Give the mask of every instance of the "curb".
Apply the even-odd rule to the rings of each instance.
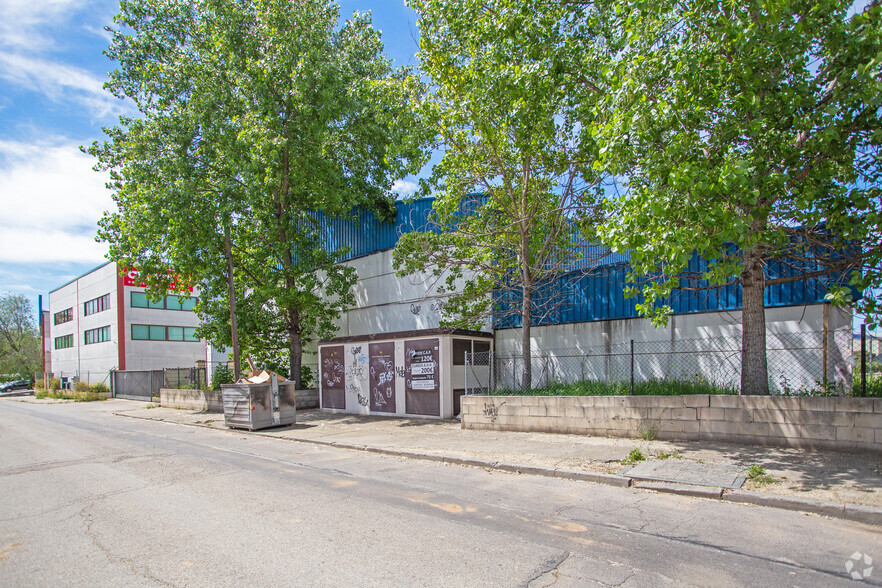
[[[704,498],[720,499],[724,490],[720,487],[702,486],[669,482],[639,480],[632,483],[632,486],[636,488],[650,490],[657,492]]]
[[[268,433],[238,430],[234,433],[246,433],[257,436],[285,441],[311,444],[320,446],[367,452],[375,454],[482,468],[511,473],[533,475],[588,482],[626,488],[630,487],[654,492],[712,499],[727,502],[753,505],[814,514],[882,527],[882,509],[862,505],[847,503],[842,504],[816,500],[782,496],[747,490],[726,490],[716,487],[706,487],[675,483],[651,481],[634,481],[630,478],[618,475],[521,465],[476,459],[461,458],[402,450],[388,449],[364,445],[291,437],[282,437]],[[196,423],[185,423],[115,412],[116,416],[224,431]]]
[[[735,490],[723,493],[722,500],[730,502],[755,505],[810,513],[858,522],[882,527],[882,509],[867,506],[848,503],[843,504],[817,500],[781,496],[746,490]]]

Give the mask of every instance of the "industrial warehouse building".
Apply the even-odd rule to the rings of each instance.
[[[45,362],[44,373],[60,379],[65,387],[76,381],[109,383],[111,370],[159,370],[167,368],[191,368],[204,362],[208,366],[227,359],[225,350],[216,350],[196,337],[195,332],[200,323],[193,310],[198,297],[195,292],[185,296],[170,295],[157,302],[148,300],[136,270],[121,272],[116,263],[108,262],[51,291],[48,296],[48,308],[41,308]]]
[[[339,320],[337,337],[319,343],[319,386],[323,409],[360,414],[388,414],[448,418],[457,414],[458,396],[468,390],[519,388],[520,319],[510,314],[491,320],[478,332],[452,332],[441,328],[445,296],[434,289],[435,280],[425,275],[395,276],[391,251],[403,233],[429,229],[432,198],[398,204],[395,224],[382,224],[369,212],[360,213],[357,223],[341,219],[325,220],[323,237],[330,248],[348,246],[350,251],[341,262],[356,269],[355,304]],[[669,301],[674,311],[666,327],[656,328],[636,311],[637,300],[624,295],[629,257],[611,253],[590,256],[598,261],[590,267],[576,267],[552,283],[541,296],[553,302],[554,312],[547,313],[532,326],[533,387],[584,380],[611,381],[629,377],[643,381],[668,378],[707,381],[725,387],[737,387],[740,379],[741,285],[734,285],[702,292],[675,291]],[[775,393],[808,390],[822,381],[844,392],[852,388],[851,311],[824,304],[824,285],[809,279],[766,288],[766,311],[770,384]],[[476,365],[466,370],[461,356],[467,349],[484,351],[491,346],[486,370]],[[391,382],[376,375],[379,371],[395,375]],[[428,362],[439,372],[429,373]],[[494,374],[486,374],[492,362]]]
[[[356,269],[355,304],[340,317],[335,337],[306,350],[303,364],[316,367],[322,408],[352,413],[447,418],[458,414],[460,396],[471,391],[520,387],[520,321],[512,313],[489,320],[479,331],[452,331],[441,327],[446,294],[438,293],[435,280],[425,275],[395,276],[391,253],[402,233],[430,229],[431,198],[398,203],[395,223],[380,223],[371,212],[360,212],[358,220],[324,219],[322,237],[329,249],[350,248],[340,262]],[[533,322],[532,337],[534,360],[532,388],[556,382],[685,379],[710,382],[723,387],[737,387],[740,376],[740,286],[733,285],[701,292],[675,291],[668,302],[674,310],[666,327],[655,328],[635,311],[637,300],[624,297],[628,256],[592,251],[592,267],[573,267],[539,294],[554,309]],[[94,382],[106,381],[111,370],[157,370],[226,361],[228,355],[196,339],[194,332],[200,321],[192,311],[198,292],[182,297],[171,295],[156,303],[147,300],[136,272],[120,272],[115,263],[107,263],[52,291],[43,323],[47,357],[46,371],[57,377]],[[821,382],[842,392],[851,390],[853,359],[850,310],[825,305],[823,285],[811,279],[766,288],[766,311],[770,384],[775,393],[807,391]],[[484,356],[485,365],[475,365],[474,358]],[[516,300],[499,300],[500,304],[518,305]],[[695,270],[701,270],[701,260],[695,259]]]

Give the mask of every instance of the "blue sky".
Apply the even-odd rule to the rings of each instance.
[[[102,137],[101,126],[113,126],[121,113],[133,113],[128,106],[101,89],[107,74],[114,66],[102,53],[110,41],[104,27],[110,25],[119,5],[114,0],[0,0],[0,203],[7,217],[0,233],[0,291],[26,294],[36,307],[37,297],[104,262],[107,246],[95,242],[96,221],[114,205],[104,184],[106,177],[92,170],[93,160],[77,148]],[[353,11],[371,11],[375,26],[382,31],[387,53],[399,65],[414,65],[418,42],[417,15],[400,0],[351,0],[340,2],[342,18],[349,17]],[[396,187],[402,194],[414,190],[415,184],[404,181]],[[867,0],[857,0],[852,11],[862,9]]]
[[[79,152],[78,147],[102,138],[101,127],[115,125],[118,115],[132,112],[127,105],[101,89],[114,64],[101,53],[109,45],[109,36],[103,27],[110,26],[119,2],[104,0],[0,0],[0,202],[6,218],[0,234],[0,292],[16,292],[30,297],[36,310],[37,297],[104,262],[107,246],[95,242],[96,223],[104,211],[114,207],[103,175],[92,170],[93,159]],[[418,40],[416,14],[404,5],[403,0],[357,0],[340,2],[342,17],[349,17],[353,11],[371,11],[375,26],[382,31],[387,53],[399,65],[415,65]],[[404,181],[397,188],[406,193],[411,187]]]

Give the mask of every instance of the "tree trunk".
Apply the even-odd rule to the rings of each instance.
[[[522,359],[523,363],[521,389],[528,392],[532,387],[532,364],[531,341],[531,301],[532,293],[531,288],[525,287],[523,290],[521,316],[522,314],[522,332],[521,337]]]
[[[762,256],[757,249],[743,251],[742,290],[742,339],[741,368],[741,395],[769,395],[769,390],[766,345],[766,331],[764,301],[765,277]]]
[[[231,340],[233,351],[233,360],[234,382],[238,382],[241,375],[237,321],[233,267],[233,261],[231,247],[231,240],[229,228],[225,228],[225,254],[227,261],[227,274],[229,298],[231,325]]]
[[[289,350],[289,363],[290,369],[289,378],[294,384],[296,390],[302,389],[301,367],[302,365],[302,338],[299,326],[299,315],[295,312],[291,310],[289,314],[288,327],[289,341],[290,345]]]
[[[295,391],[302,388],[301,368],[302,364],[302,341],[300,313],[295,308],[289,307],[284,310],[289,339],[289,380],[294,383]],[[288,238],[286,223],[288,219],[287,214],[289,210],[288,194],[289,188],[289,154],[286,148],[282,154],[282,163],[283,173],[281,186],[276,193],[277,203],[277,209],[276,214],[281,242],[289,245],[292,241]],[[285,248],[282,266],[285,288],[289,292],[295,288],[295,284],[293,275],[294,259],[290,247]],[[288,119],[286,111],[284,118]]]

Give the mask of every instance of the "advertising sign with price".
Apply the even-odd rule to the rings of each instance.
[[[405,395],[406,413],[413,414],[440,416],[439,356],[439,338],[409,341],[405,341]]]

